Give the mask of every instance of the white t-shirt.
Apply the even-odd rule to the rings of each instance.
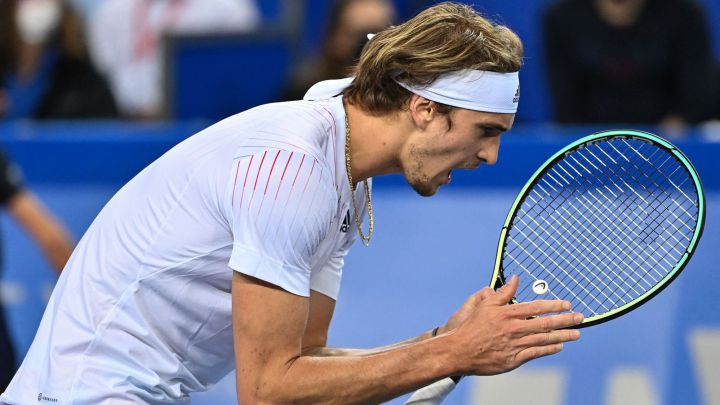
[[[345,165],[345,117],[340,97],[321,101],[301,101],[264,105],[229,118],[185,140],[142,171],[109,201],[86,232],[60,277],[26,358],[1,400],[11,404],[89,404],[184,403],[190,392],[206,390],[234,368],[231,320],[231,269],[259,278],[300,296],[308,296],[311,289],[336,299],[342,274],[343,259],[356,234]],[[363,186],[356,190],[358,207],[365,206]]]

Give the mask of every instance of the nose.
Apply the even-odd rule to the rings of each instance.
[[[485,143],[478,153],[477,156],[479,159],[489,165],[492,165],[496,163],[498,158],[500,140],[500,136],[495,136],[487,139],[487,143]]]

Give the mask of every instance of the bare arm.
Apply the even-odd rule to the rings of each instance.
[[[233,277],[233,316],[238,398],[241,404],[290,403],[334,404],[380,403],[426,385],[431,382],[454,374],[494,374],[510,370],[533,358],[559,352],[562,342],[577,339],[577,331],[558,331],[554,330],[577,324],[571,313],[529,320],[528,316],[564,310],[563,301],[538,301],[510,306],[506,305],[517,287],[516,279],[500,293],[495,293],[474,310],[460,326],[435,338],[410,342],[375,354],[359,355],[340,353],[319,356],[307,354],[304,348],[315,347],[323,338],[305,344],[307,327],[317,321],[316,315],[310,315],[311,299],[294,295],[256,279],[235,273]]]
[[[404,341],[381,347],[368,349],[340,348],[326,347],[324,342],[308,347],[304,344],[303,355],[324,356],[353,355],[358,356],[367,356],[397,349],[412,343],[419,342],[433,337],[433,330],[428,330],[420,335]],[[461,308],[452,315],[446,324],[438,327],[435,335],[441,335],[451,331],[458,327],[475,309],[481,302],[492,294],[491,288],[484,288],[468,299]],[[317,293],[318,299],[311,295],[311,307],[310,318],[321,318],[316,313],[325,313],[322,317],[328,321],[325,324],[319,323],[308,324],[308,330],[312,330],[311,327],[324,328],[326,334],[329,327],[329,321],[332,314],[332,308],[328,314],[328,304],[319,304],[326,301],[332,301],[334,306],[334,301]],[[314,302],[319,303],[313,306]]]
[[[22,191],[8,201],[8,212],[27,232],[40,248],[53,267],[58,273],[62,271],[73,249],[73,242],[63,227],[29,191]]]

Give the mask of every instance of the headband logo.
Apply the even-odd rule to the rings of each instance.
[[[513,103],[517,103],[519,102],[520,94],[520,89],[518,84],[518,87],[513,98]]]

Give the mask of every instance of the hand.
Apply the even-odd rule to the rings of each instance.
[[[455,329],[461,324],[474,312],[479,303],[491,296],[494,292],[491,288],[485,287],[471,296],[449,319],[447,323],[438,329],[438,334],[442,334]]]
[[[564,342],[578,340],[580,335],[579,330],[560,330],[580,324],[584,318],[581,313],[548,314],[568,311],[571,305],[568,301],[556,300],[540,300],[508,305],[517,290],[519,282],[517,276],[513,276],[509,282],[496,292],[486,293],[482,291],[474,296],[453,317],[461,318],[464,310],[471,311],[454,332],[448,335],[448,339],[452,339],[452,347],[456,349],[456,360],[461,374],[486,375],[500,374],[515,369],[529,360],[561,352]],[[467,305],[475,309],[465,309]]]

